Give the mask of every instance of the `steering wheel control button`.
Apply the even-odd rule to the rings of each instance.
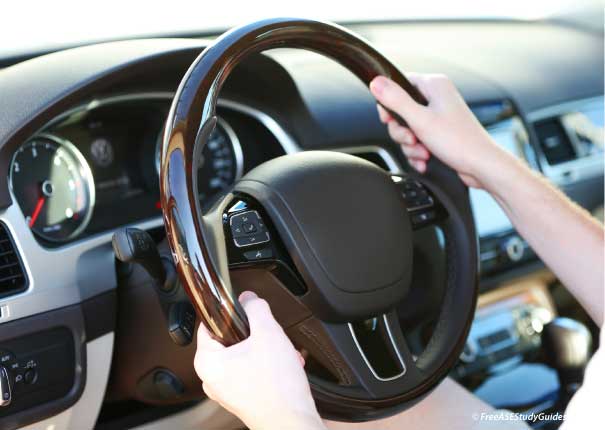
[[[263,248],[261,249],[260,249],[249,251],[244,252],[243,254],[246,259],[250,261],[269,259],[273,257],[273,251],[269,248]]]
[[[411,178],[405,178],[402,180],[397,182],[400,186],[402,190],[402,194],[409,212],[432,207],[434,203],[434,200],[424,186],[419,182]]]
[[[196,314],[192,304],[188,301],[184,301],[171,305],[169,313],[169,333],[173,341],[178,345],[185,346],[191,343],[194,335],[196,319]]]
[[[230,227],[234,242],[237,247],[245,247],[265,243],[270,240],[270,236],[262,219],[257,211],[252,210],[232,215],[229,221]]]
[[[435,220],[436,218],[436,213],[433,211],[426,211],[428,212],[423,212],[415,214],[412,217],[412,222],[414,226],[417,226],[429,223]]]
[[[252,223],[247,223],[243,224],[243,229],[245,233],[252,233],[256,232],[256,226]]]
[[[245,247],[265,243],[269,241],[270,237],[268,231],[263,233],[259,233],[233,239],[237,247]]]

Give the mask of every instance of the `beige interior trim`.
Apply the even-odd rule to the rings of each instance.
[[[224,409],[217,403],[211,400],[206,400],[193,407],[184,411],[144,425],[134,428],[137,430],[164,430],[168,429],[189,430],[217,429],[226,430],[240,430],[246,428],[244,424],[236,417]]]
[[[554,317],[556,314],[556,309],[551,295],[548,289],[548,285],[555,280],[555,276],[549,270],[543,269],[509,283],[504,283],[496,289],[480,295],[478,299],[477,310],[477,314],[480,315],[488,310],[491,312],[498,307],[509,307],[514,302],[532,304],[548,309]]]

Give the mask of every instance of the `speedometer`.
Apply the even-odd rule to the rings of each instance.
[[[202,152],[203,162],[198,171],[198,183],[199,197],[201,201],[207,202],[224,190],[234,184],[236,180],[240,178],[243,172],[243,160],[242,149],[238,138],[231,126],[222,118],[218,118],[216,126],[210,135],[208,140]],[[161,144],[163,136],[162,132],[158,139],[158,143],[156,153],[156,168],[159,174]]]
[[[90,169],[83,156],[73,144],[56,136],[44,134],[36,137],[26,143],[14,154],[10,168],[10,182],[13,194],[26,218],[26,222],[34,233],[44,239],[55,242],[61,242],[74,238],[85,228],[92,214],[95,192],[93,180]]]

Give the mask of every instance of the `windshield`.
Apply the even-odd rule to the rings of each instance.
[[[169,0],[156,3],[149,1],[105,0],[95,3],[88,1],[60,0],[33,2],[20,0],[3,5],[3,19],[0,28],[0,57],[8,57],[25,53],[93,42],[143,36],[216,33],[233,26],[256,20],[279,16],[290,16],[334,21],[340,23],[392,20],[486,18],[542,19],[557,15],[577,12],[591,5],[599,4],[601,0],[510,0],[498,2],[488,2],[484,0],[441,1],[437,0],[407,1],[402,0],[374,2],[366,1],[346,1],[304,0],[295,2],[258,0],[250,1]]]

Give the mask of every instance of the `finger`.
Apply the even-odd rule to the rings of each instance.
[[[376,99],[385,107],[397,113],[407,122],[412,125],[422,117],[425,112],[423,106],[414,101],[410,95],[397,84],[384,76],[378,76],[371,81],[370,86],[370,90]]]
[[[302,367],[304,368],[306,363],[305,359],[301,353],[300,351],[297,351],[298,356]]]
[[[214,351],[221,350],[225,348],[222,344],[213,338],[209,331],[203,323],[201,323],[198,328],[197,339],[197,345],[198,351]]]
[[[386,124],[387,123],[393,119],[391,116],[381,105],[377,104],[377,108],[379,116],[381,122]]]
[[[430,153],[424,145],[418,144],[413,145],[403,145],[402,148],[405,156],[410,159],[417,159],[423,161],[427,161],[430,157]]]
[[[402,126],[394,121],[390,121],[387,125],[388,130],[391,137],[395,142],[402,144],[411,145],[415,144],[417,140],[415,135],[409,128]]]
[[[421,173],[425,173],[426,171],[426,162],[422,160],[414,159],[410,159],[412,160],[409,160],[410,165],[416,170]]]
[[[250,326],[250,332],[252,336],[255,333],[261,333],[267,330],[267,328],[272,326],[272,323],[277,324],[271,312],[269,305],[265,300],[258,297],[254,292],[246,291],[240,295],[239,300],[247,315]]]

